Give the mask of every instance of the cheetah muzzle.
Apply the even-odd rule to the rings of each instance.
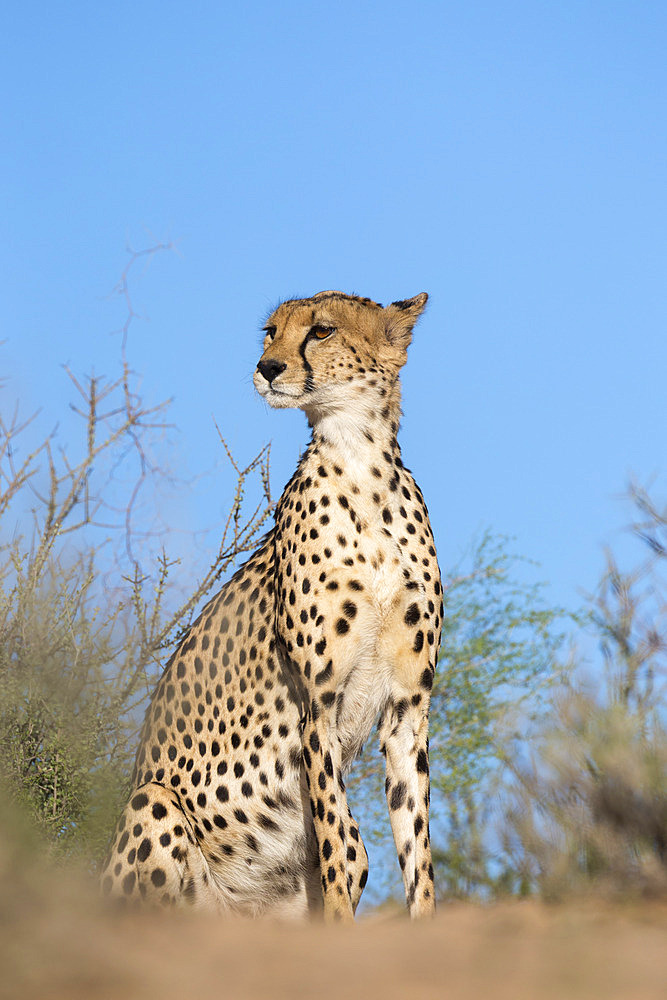
[[[422,493],[403,463],[397,437],[400,414],[400,370],[427,294],[387,305],[337,292],[323,292],[308,299],[284,301],[265,325],[264,350],[253,379],[260,394],[271,406],[303,408],[312,429],[311,441],[277,506],[274,525],[252,556],[206,606],[167,664],[147,710],[135,764],[132,795],[118,823],[102,878],[103,891],[131,900],[192,904],[219,912],[253,915],[297,916],[322,912],[329,919],[352,920],[368,875],[367,853],[346,799],[345,776],[376,721],[386,765],[386,797],[410,915],[432,914],[435,905],[429,829],[428,712],[442,624],[442,588],[433,538]]]

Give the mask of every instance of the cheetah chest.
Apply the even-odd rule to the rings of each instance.
[[[364,549],[368,554],[364,572],[356,572],[364,591],[354,595],[355,616],[345,640],[333,646],[334,676],[338,707],[336,717],[337,732],[342,744],[344,763],[349,765],[368,737],[375,722],[392,696],[396,665],[387,653],[386,637],[395,626],[397,614],[402,618],[406,595],[406,575],[409,571],[408,563],[395,542],[379,535],[375,538],[368,537]],[[344,592],[350,587],[348,578],[341,588]],[[341,608],[344,612],[349,603],[343,600]]]

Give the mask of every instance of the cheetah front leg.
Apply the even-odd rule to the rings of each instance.
[[[360,893],[349,880],[348,861],[348,829],[356,828],[349,811],[341,767],[341,747],[326,710],[314,698],[303,724],[303,756],[311,810],[318,848],[325,920],[351,922]],[[358,841],[354,843],[354,863],[359,856],[356,851]],[[356,897],[354,905],[351,892]]]
[[[346,840],[347,844],[346,855],[348,873],[347,880],[353,911],[355,913],[368,877],[369,867],[368,856],[357,824],[348,808],[348,820],[346,826]]]
[[[386,780],[385,787],[392,831],[403,879],[408,907],[411,917],[431,915],[435,909],[434,882],[429,830],[428,714],[417,710],[400,698],[387,708],[380,723],[380,739],[382,751],[386,758]]]
[[[394,664],[391,696],[381,718],[379,728],[381,749],[386,759],[386,793],[393,836],[402,873],[409,912],[412,917],[433,914],[436,906],[429,829],[430,788],[429,780],[428,725],[430,698],[439,639],[430,629],[423,627],[428,621],[427,615],[408,596],[404,605],[399,607],[391,628],[384,636],[383,652]]]

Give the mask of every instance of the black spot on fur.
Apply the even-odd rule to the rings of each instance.
[[[407,789],[405,782],[399,781],[394,787],[391,793],[390,800],[390,808],[392,811],[400,808],[405,803]]]
[[[416,603],[411,603],[405,614],[404,621],[409,626],[413,626],[419,622],[421,616],[418,607]]]
[[[151,880],[153,885],[158,888],[164,885],[166,881],[166,876],[164,870],[160,868],[155,868],[151,874]]]

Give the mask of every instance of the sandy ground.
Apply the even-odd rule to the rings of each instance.
[[[349,928],[221,920],[191,913],[118,914],[105,908],[82,880],[56,873],[41,862],[33,850],[2,844],[0,838],[0,997],[27,1000],[116,1000],[120,998],[248,1000],[295,998],[373,998],[423,1000],[434,998],[525,1000],[594,998],[636,1000],[667,998],[667,904],[632,904],[617,906],[588,903],[551,908],[532,902],[489,906],[455,905],[441,907],[435,920],[413,925],[401,915],[370,916]]]
[[[319,998],[408,998],[419,1000],[442,997],[523,1000],[594,998],[638,1000],[667,997],[667,907],[653,906],[614,908],[595,906],[548,908],[532,903],[498,905],[486,908],[462,905],[441,908],[436,920],[415,926],[403,918],[368,918],[351,928],[223,921],[189,914],[120,915],[107,913],[77,894],[43,899],[40,907],[22,906],[0,929],[0,996],[29,1000],[75,1000],[79,998],[199,998]]]

